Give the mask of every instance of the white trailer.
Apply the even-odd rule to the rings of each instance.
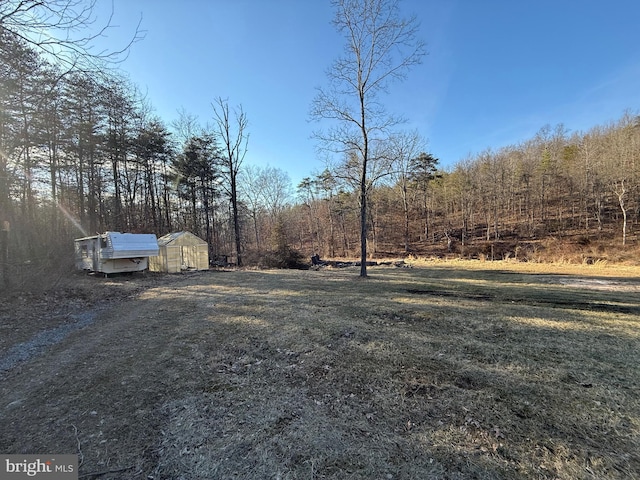
[[[139,234],[112,232],[108,232],[94,236],[81,238],[75,240],[76,269],[102,273],[106,275],[113,273],[145,271],[148,267],[148,256],[157,256],[159,252],[158,242],[155,234]]]

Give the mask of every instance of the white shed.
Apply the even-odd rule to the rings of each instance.
[[[76,267],[80,270],[85,270],[107,274],[113,273],[142,271],[148,268],[148,257],[157,255],[159,250],[156,234],[141,234],[110,232],[94,236],[75,239],[75,249]]]
[[[154,271],[173,273],[177,273],[183,270],[206,270],[209,268],[208,243],[192,233],[184,231],[167,234],[158,239],[159,251],[158,255],[149,259],[149,270]]]

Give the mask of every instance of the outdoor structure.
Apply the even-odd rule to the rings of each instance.
[[[206,241],[187,231],[182,231],[164,235],[158,239],[159,253],[155,256],[150,258],[149,263],[150,270],[160,272],[177,273],[184,270],[207,270],[209,267],[208,245]]]
[[[141,234],[110,232],[94,236],[75,239],[75,249],[76,267],[80,270],[84,270],[102,273],[106,275],[114,273],[142,271],[148,269],[148,257],[158,255],[159,250],[156,234]]]

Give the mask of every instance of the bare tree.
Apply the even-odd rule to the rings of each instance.
[[[258,214],[263,213],[268,214],[272,229],[276,224],[278,219],[289,205],[292,197],[292,188],[291,181],[287,173],[279,168],[268,166],[264,167],[249,165],[242,170],[240,190],[241,195],[249,210],[249,215],[252,217],[256,242],[256,247],[259,251],[261,247],[258,225],[259,221]]]
[[[74,70],[101,71],[105,64],[120,62],[125,59],[132,44],[145,36],[140,29],[141,18],[134,33],[128,42],[115,50],[96,50],[95,45],[96,40],[107,35],[112,27],[113,8],[108,19],[96,27],[97,18],[95,14],[96,0],[0,0],[0,29],[19,39],[49,61],[56,64],[65,72]]]
[[[637,162],[640,145],[640,130],[637,117],[633,117],[629,113],[625,113],[619,122],[610,129],[607,144],[609,169],[606,174],[611,191],[615,194],[622,216],[622,245],[626,245],[628,222],[629,214],[635,210],[633,204],[637,204],[638,173],[640,172]]]
[[[313,118],[334,121],[338,124],[324,132],[315,134],[326,148],[344,154],[346,162],[357,163],[359,178],[361,277],[366,277],[367,243],[367,192],[372,187],[368,174],[376,160],[374,152],[383,150],[378,144],[383,142],[390,127],[399,123],[399,119],[387,113],[379,98],[392,81],[404,79],[411,67],[420,63],[425,53],[423,44],[417,37],[418,23],[416,17],[404,18],[400,16],[398,0],[333,0],[332,4],[335,9],[334,26],[345,38],[345,50],[343,55],[335,61],[328,71],[329,87],[319,89],[312,105],[311,114]]]
[[[246,205],[250,216],[253,222],[253,227],[255,239],[255,247],[259,252],[261,248],[261,238],[259,226],[259,222],[265,210],[262,193],[262,170],[259,166],[249,165],[241,171],[241,176],[240,187],[242,200]]]
[[[625,196],[627,192],[627,188],[625,186],[625,180],[623,177],[619,182],[615,182],[614,187],[614,192],[618,200],[619,205],[623,215],[622,240],[622,246],[626,245],[627,227],[627,211],[628,209],[625,204]]]
[[[214,111],[215,129],[219,139],[222,143],[222,172],[227,181],[227,187],[232,209],[237,265],[242,267],[240,222],[238,204],[238,188],[237,181],[242,163],[246,154],[249,135],[247,131],[248,121],[246,114],[240,106],[232,111],[236,119],[232,119],[227,99],[218,98],[212,105]]]
[[[292,198],[292,185],[288,173],[281,169],[267,165],[261,169],[261,190],[265,207],[274,221],[283,213]]]
[[[403,207],[404,225],[404,237],[405,253],[408,253],[410,249],[409,218],[409,210],[410,204],[409,200],[410,184],[414,176],[419,174],[419,165],[417,159],[420,154],[426,156],[424,152],[425,148],[424,143],[417,131],[412,132],[402,132],[394,136],[391,141],[391,147],[392,157],[394,161],[393,178],[396,188],[398,188]]]
[[[184,108],[180,108],[177,112],[178,114],[178,118],[173,120],[171,124],[174,136],[179,143],[184,145],[193,137],[204,135],[208,132],[202,128],[197,117],[191,113],[187,112]]]

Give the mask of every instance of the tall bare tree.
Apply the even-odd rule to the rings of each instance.
[[[385,150],[376,144],[383,142],[390,128],[401,120],[388,113],[380,100],[380,95],[387,92],[387,88],[392,81],[404,79],[411,68],[420,63],[425,53],[423,42],[417,38],[418,24],[416,17],[401,18],[398,0],[333,0],[332,4],[335,10],[333,25],[345,38],[344,54],[336,60],[327,72],[329,87],[319,89],[312,105],[311,114],[313,118],[335,121],[335,126],[316,135],[326,148],[343,154],[347,162],[358,161],[359,179],[361,277],[367,277],[367,194],[371,184],[368,174],[376,160],[375,152]]]
[[[242,266],[240,221],[238,199],[238,177],[242,163],[246,154],[249,135],[247,131],[248,121],[246,114],[240,106],[232,111],[235,118],[231,118],[228,100],[218,98],[212,105],[214,112],[215,128],[218,138],[221,143],[222,172],[227,182],[227,188],[232,208],[233,221],[237,266]]]

